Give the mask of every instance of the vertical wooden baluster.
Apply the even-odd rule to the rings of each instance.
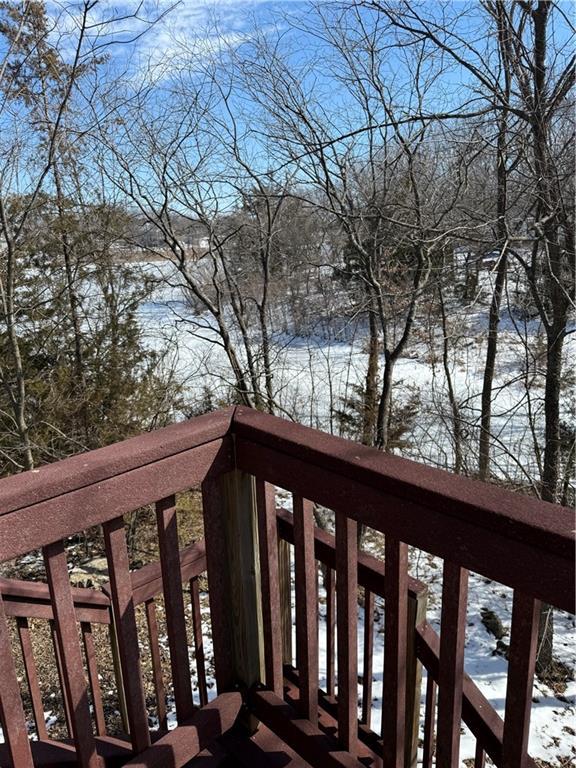
[[[26,617],[17,617],[16,622],[29,691],[32,705],[32,709],[36,727],[38,739],[40,740],[48,738],[45,720],[41,693],[33,651],[28,620]]]
[[[422,768],[432,768],[432,764],[434,752],[434,731],[436,703],[436,683],[428,672],[427,678],[424,727],[423,750],[423,755]]]
[[[436,761],[437,768],[449,768],[459,765],[460,731],[462,704],[462,689],[464,670],[464,652],[468,582],[468,571],[449,561],[444,561],[443,582],[438,690],[438,724],[437,728]]]
[[[91,692],[95,723],[97,735],[102,736],[106,735],[106,729],[100,684],[99,681],[95,648],[91,624],[88,622],[81,622],[81,629]]]
[[[516,590],[514,596],[511,629],[502,755],[503,768],[521,767],[526,764],[529,733],[533,681],[536,661],[540,610],[540,602]]]
[[[54,621],[50,619],[50,624],[51,636],[54,652],[60,690],[62,698],[62,702],[69,738],[72,739],[74,738],[73,724],[71,714],[71,709],[63,675],[63,666],[59,644],[57,638],[57,632]]]
[[[335,694],[335,641],[336,619],[336,574],[334,570],[328,567],[326,576],[327,610],[326,629],[327,635],[326,642],[327,664],[327,694],[332,698]]]
[[[190,591],[192,611],[192,620],[195,652],[198,680],[200,703],[202,707],[208,703],[205,662],[202,628],[202,619],[198,581],[198,577],[193,577],[190,581]]]
[[[76,617],[63,542],[59,541],[46,546],[43,550],[47,578],[49,586],[57,640],[60,654],[64,684],[70,707],[70,714],[78,763],[83,768],[100,768],[104,763],[97,754],[89,707],[88,694]]]
[[[9,628],[6,619],[2,597],[0,593],[0,716],[3,730],[4,738],[8,745],[10,755],[12,759],[13,768],[34,768],[23,706],[12,653]]]
[[[125,693],[125,698],[132,746],[136,752],[141,752],[150,745],[150,738],[141,672],[139,643],[128,556],[123,518],[119,517],[103,525],[105,546],[110,578],[111,599],[114,616],[115,628]]]
[[[123,730],[125,734],[129,734],[130,728],[126,699],[125,688],[123,680],[122,669],[117,634],[115,626],[115,619],[113,610],[109,608],[111,620],[109,626],[109,639],[111,652],[112,656],[116,693],[118,697],[118,707],[120,712]]]
[[[373,653],[374,597],[374,594],[366,588],[364,592],[364,632],[363,655],[363,683],[362,706],[362,713],[361,722],[369,728],[371,724],[372,695]]]
[[[278,547],[275,495],[275,487],[257,478],[256,483],[256,493],[258,517],[259,547],[262,588],[262,605],[266,684],[281,698],[283,694],[282,643],[280,605]]]
[[[291,562],[291,545],[287,541],[280,539],[278,543],[279,573],[280,602],[281,610],[281,625],[283,657],[283,664],[293,665],[292,618],[292,585]]]
[[[485,753],[480,742],[478,740],[476,744],[474,768],[484,768],[485,764]]]
[[[318,670],[317,613],[318,599],[317,592],[316,563],[314,557],[314,523],[312,503],[296,495],[293,498],[295,569],[297,659],[300,685],[300,709],[303,716],[316,725],[318,718]]]
[[[407,615],[406,660],[406,747],[405,764],[406,768],[416,768],[418,761],[419,738],[421,711],[422,665],[417,656],[416,641],[417,630],[426,620],[428,594],[426,589],[420,589],[416,592],[408,592]]]
[[[189,719],[194,711],[184,605],[182,585],[175,497],[171,496],[157,502],[156,511],[166,619],[176,711],[179,723]]]
[[[340,512],[336,512],[337,607],[337,646],[338,668],[338,733],[340,741],[346,751],[355,754],[357,747],[358,717],[357,708],[358,695],[357,686],[358,671],[357,640],[357,523]]]
[[[408,550],[407,545],[386,535],[385,544],[385,635],[382,727],[384,768],[404,768],[404,759],[406,735],[406,668],[408,584],[407,580]]]
[[[145,607],[152,664],[153,680],[156,699],[157,713],[159,724],[159,731],[165,731],[168,729],[167,722],[166,697],[164,685],[160,651],[157,619],[155,602],[153,598],[145,601]]]

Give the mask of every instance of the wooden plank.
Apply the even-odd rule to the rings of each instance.
[[[78,762],[82,768],[100,768],[104,765],[97,753],[89,707],[87,687],[73,601],[69,579],[66,557],[63,542],[56,542],[44,548],[43,552],[46,571],[52,601],[56,634],[62,665],[62,674],[64,685],[70,708],[70,713]]]
[[[306,719],[302,718],[288,703],[270,691],[253,690],[250,694],[249,702],[257,717],[311,765],[320,768],[365,768],[364,764],[348,752],[342,749],[339,742]]]
[[[436,683],[429,673],[427,677],[425,708],[423,747],[422,768],[432,768],[435,749],[435,725],[436,703]]]
[[[361,762],[368,756],[369,764],[373,768],[382,768],[382,741],[381,736],[359,722],[358,727],[357,751],[356,756]],[[319,728],[325,732],[336,735],[338,728],[338,701],[336,697],[329,697],[323,690],[319,690]],[[284,667],[285,674],[284,699],[292,706],[297,709],[299,697],[299,678],[298,671],[293,667]]]
[[[240,710],[242,699],[240,693],[228,693],[219,696],[205,707],[197,711],[192,717],[164,735],[143,753],[134,757],[125,764],[126,768],[181,768],[200,752],[211,745],[221,735],[233,726]]]
[[[82,530],[105,523],[165,496],[195,487],[211,474],[227,470],[231,465],[231,444],[227,441],[217,440],[125,473],[21,509],[5,515],[0,514],[0,561],[11,559]],[[19,532],[18,536],[12,535],[16,526]]]
[[[34,720],[35,721],[37,734],[38,739],[47,739],[48,735],[45,721],[43,704],[31,639],[28,619],[20,616],[16,621],[17,628],[31,701]]]
[[[157,561],[143,566],[131,574],[134,603],[138,605],[156,597],[163,589],[161,564]],[[205,541],[201,540],[181,549],[179,553],[181,569],[181,580],[183,584],[192,578],[201,574],[206,571]],[[109,585],[104,585],[102,590],[109,592]]]
[[[397,541],[390,536],[386,536],[385,545],[386,578],[385,585],[385,634],[383,699],[386,703],[382,710],[382,735],[384,748],[383,755],[385,768],[404,768],[406,739],[406,656],[407,634],[407,586],[408,549],[406,544]]]
[[[44,619],[49,620],[53,619],[53,614],[48,584],[39,582],[32,582],[16,579],[0,578],[0,590],[3,596],[6,616]],[[83,621],[108,624],[110,620],[109,611],[109,598],[97,590],[77,587],[72,587],[72,594],[76,613],[77,621]]]
[[[462,711],[462,693],[464,670],[464,653],[468,582],[468,571],[449,561],[444,561],[443,580],[438,691],[438,717],[436,757],[436,768],[450,768],[459,764],[460,730]]]
[[[190,590],[192,613],[192,621],[195,653],[198,681],[200,704],[203,706],[208,703],[204,648],[202,626],[202,615],[201,610],[198,577],[195,577],[190,580]]]
[[[258,514],[258,523],[260,566],[262,589],[262,608],[266,685],[278,695],[282,697],[283,687],[283,658],[280,601],[279,569],[275,495],[274,487],[256,479],[256,498]]]
[[[147,622],[149,642],[151,654],[153,682],[155,691],[157,714],[159,725],[159,731],[165,731],[168,729],[167,722],[166,699],[159,643],[159,638],[155,600],[151,599],[146,601],[145,608]]]
[[[166,621],[176,711],[178,722],[189,719],[194,711],[192,692],[184,603],[182,586],[175,496],[170,496],[156,502],[156,513]]]
[[[110,577],[111,601],[114,614],[114,622],[123,681],[130,734],[133,747],[136,752],[143,751],[150,743],[147,714],[141,672],[139,643],[129,566],[123,518],[119,517],[103,526],[106,553]]]
[[[0,514],[5,514],[83,488],[146,466],[152,469],[157,462],[222,438],[228,434],[234,409],[232,407],[145,433],[111,445],[67,458],[50,464],[42,465],[31,471],[0,480]]]
[[[341,512],[336,512],[337,614],[338,700],[338,734],[339,740],[345,750],[352,754],[356,754],[358,725],[357,704],[358,697],[357,690],[358,666],[357,647],[357,523]]]
[[[327,668],[327,692],[328,696],[335,696],[335,647],[336,619],[336,574],[332,567],[328,567],[326,575],[326,593],[327,597],[326,640]]]
[[[362,708],[361,723],[365,725],[369,728],[371,724],[372,698],[373,653],[374,613],[374,595],[370,590],[364,589],[364,624],[363,655]]]
[[[0,592],[0,679],[2,683],[0,687],[0,715],[4,737],[7,743],[14,768],[34,768],[24,712],[12,652],[9,628],[6,619],[2,596]]]
[[[313,724],[317,724],[318,714],[318,604],[316,566],[314,555],[314,528],[313,503],[298,496],[293,496],[295,577],[297,664],[301,679],[300,706],[301,714]]]
[[[98,736],[106,736],[106,729],[102,698],[101,690],[98,673],[96,653],[92,631],[91,623],[81,622],[81,629],[91,694],[94,717],[96,725],[96,732]]]
[[[540,615],[540,602],[516,590],[514,594],[510,641],[502,755],[502,768],[525,768],[527,761],[527,753],[529,734],[533,684],[538,644],[538,634]]]
[[[70,766],[70,768],[79,768],[75,749],[72,743],[51,739],[47,740],[29,742],[35,768],[63,768],[63,766]],[[120,739],[108,736],[106,737],[96,737],[96,744],[99,755],[106,761],[106,765],[110,768],[115,768],[123,765],[133,755],[128,743]],[[11,765],[7,744],[1,743],[0,748],[0,765],[6,768]]]

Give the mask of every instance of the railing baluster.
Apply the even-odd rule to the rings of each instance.
[[[297,657],[300,679],[300,706],[302,715],[316,725],[318,718],[318,666],[317,611],[318,600],[317,593],[316,563],[314,557],[314,523],[312,503],[295,494],[293,501],[295,557],[296,625]]]
[[[485,753],[480,741],[477,741],[476,746],[474,764],[474,768],[484,768],[485,764]]]
[[[371,724],[372,695],[373,653],[374,597],[374,594],[369,590],[365,588],[364,593],[364,633],[363,656],[363,683],[362,706],[362,713],[361,722],[369,728]]]
[[[153,681],[155,692],[157,713],[160,731],[167,731],[167,723],[166,698],[163,676],[159,643],[159,637],[155,602],[153,598],[145,601],[145,607],[152,664]]]
[[[18,617],[16,621],[19,638],[32,706],[33,715],[35,721],[38,739],[48,739],[41,693],[31,640],[28,618],[22,617]]]
[[[106,735],[106,730],[102,699],[101,690],[98,675],[96,656],[91,624],[88,622],[81,622],[81,628],[84,648],[92,699],[97,734],[100,736]]]
[[[60,648],[57,637],[57,632],[54,620],[50,620],[50,626],[51,636],[60,690],[62,698],[62,703],[68,734],[70,739],[74,739],[74,732],[71,712],[71,708],[67,691],[64,680],[63,669],[63,664],[61,656]]]
[[[407,545],[386,535],[385,544],[385,634],[382,733],[384,750],[383,755],[385,768],[404,768],[404,761],[406,730],[406,679],[407,611],[408,579],[407,581],[408,551]]]
[[[503,768],[523,767],[526,761],[529,733],[533,681],[536,661],[540,610],[541,602],[515,590],[512,615],[505,713],[502,755]]]
[[[98,768],[104,764],[97,754],[89,707],[87,687],[72,594],[63,542],[59,541],[48,545],[43,550],[47,579],[49,585],[57,639],[62,665],[62,676],[70,707],[70,716],[73,729],[76,752],[79,765],[88,768]]]
[[[423,753],[422,768],[432,768],[433,757],[434,753],[434,732],[436,704],[436,684],[430,673],[427,673],[427,680],[425,706]]]
[[[282,643],[280,605],[278,547],[275,495],[275,487],[258,479],[256,479],[256,493],[258,520],[260,566],[262,585],[262,605],[266,684],[279,696],[283,695]]]
[[[443,580],[438,691],[438,717],[436,757],[437,768],[450,768],[459,764],[460,728],[462,709],[462,689],[464,670],[464,652],[468,582],[468,571],[449,561],[444,561]]]
[[[11,648],[10,633],[6,619],[2,597],[0,593],[0,713],[3,730],[4,738],[8,745],[14,768],[34,768],[24,712]]]
[[[142,751],[150,745],[150,738],[141,672],[140,657],[135,611],[129,567],[129,562],[123,518],[119,517],[103,525],[106,553],[109,569],[111,597],[122,676],[126,694],[125,698],[132,745],[136,752]]]
[[[279,578],[281,621],[283,660],[283,664],[293,665],[292,634],[292,585],[291,562],[291,545],[286,541],[280,539],[278,543],[279,573]]]
[[[188,650],[188,646],[181,575],[175,496],[170,496],[157,502],[156,510],[166,621],[177,718],[179,722],[189,719],[194,711]]]
[[[343,748],[352,754],[356,754],[358,726],[357,702],[358,698],[357,689],[358,668],[357,643],[357,523],[346,517],[345,513],[336,512],[336,552],[337,574],[337,642],[338,670],[338,735]]]
[[[327,661],[327,694],[332,698],[335,694],[335,642],[336,620],[336,572],[331,568],[327,566],[326,583],[327,605],[326,631],[327,633],[326,645]]]
[[[418,658],[416,648],[417,630],[426,620],[428,594],[426,589],[420,589],[416,592],[409,592],[407,602],[406,670],[406,747],[405,764],[406,768],[416,768],[418,761],[419,733],[420,728],[421,712],[422,664]]]
[[[202,628],[202,619],[199,590],[198,577],[195,577],[190,580],[190,591],[192,611],[192,620],[195,652],[200,702],[201,706],[205,706],[208,702],[205,662]]]

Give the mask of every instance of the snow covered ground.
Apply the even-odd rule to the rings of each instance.
[[[275,385],[280,405],[304,424],[330,431],[337,430],[331,409],[341,406],[341,399],[365,374],[366,355],[361,338],[353,342],[328,341],[318,337],[290,339],[275,337]],[[537,344],[537,321],[522,326],[511,316],[505,316],[501,325],[498,370],[495,382],[493,429],[497,438],[494,465],[500,477],[520,483],[538,475],[528,416],[535,415],[535,433],[542,431],[542,388],[535,383],[528,396],[521,370]],[[195,315],[186,305],[175,275],[171,285],[162,284],[152,300],[141,308],[140,318],[150,345],[159,350],[173,350],[172,361],[186,381],[191,395],[200,398],[206,385],[218,397],[225,398],[230,375],[223,349],[214,342],[218,339],[207,317]],[[445,422],[447,414],[442,368],[429,342],[418,333],[406,356],[399,361],[395,376],[401,390],[418,393],[420,412],[413,427],[405,455],[450,469],[454,460]],[[501,716],[505,707],[507,661],[495,652],[496,640],[481,623],[481,610],[486,607],[496,613],[506,629],[511,625],[511,590],[474,573],[470,576],[465,668]],[[576,684],[572,679],[560,695],[537,680],[533,695],[530,754],[555,768],[576,765]],[[477,305],[471,309],[453,309],[450,320],[455,348],[452,372],[456,392],[471,423],[478,415],[487,308]],[[429,620],[439,632],[442,579],[442,562],[426,553],[412,552],[412,575],[430,585]],[[576,661],[574,616],[555,612],[555,657],[574,668]],[[374,695],[372,723],[380,723],[383,647],[383,607],[377,606],[374,649]],[[320,684],[325,683],[326,658],[325,639],[325,616],[322,608],[320,620]],[[465,728],[461,740],[461,760],[474,758],[475,741]],[[362,615],[359,611],[359,656],[362,664]],[[566,417],[573,420],[573,401],[566,400]],[[470,445],[477,443],[470,426]],[[157,264],[146,269],[161,270]]]

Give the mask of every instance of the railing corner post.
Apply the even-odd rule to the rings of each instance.
[[[406,666],[407,681],[406,692],[406,735],[405,768],[416,768],[417,764],[420,717],[420,708],[422,673],[422,665],[417,657],[416,648],[416,628],[426,620],[428,589],[424,587],[415,592],[410,591],[408,596]]]
[[[264,680],[264,661],[259,554],[255,478],[237,469],[203,483],[204,520],[211,615],[219,618],[213,627],[216,673],[219,692],[236,687],[244,689]]]

